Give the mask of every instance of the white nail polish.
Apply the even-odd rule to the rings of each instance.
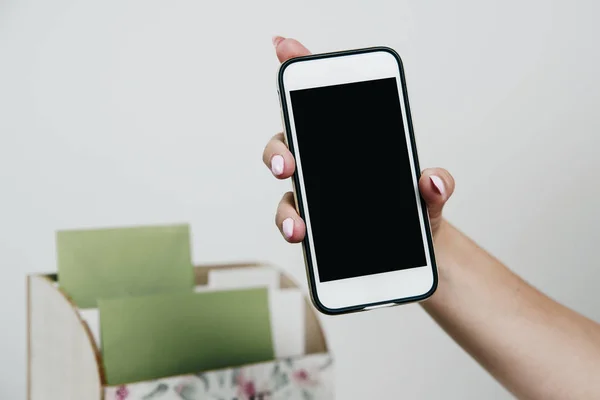
[[[284,234],[287,239],[288,237],[288,239],[292,237],[294,232],[294,221],[292,218],[288,218],[283,221],[282,228]]]
[[[439,177],[431,174],[430,179],[432,183],[441,195],[443,196],[445,192],[444,184],[443,180]]]
[[[272,42],[274,47],[277,48],[278,44],[282,41],[284,40],[284,38],[280,36],[273,36],[272,38]]]
[[[272,173],[276,176],[278,176],[282,174],[284,170],[284,160],[282,156],[280,155],[274,155],[271,160],[271,169]]]

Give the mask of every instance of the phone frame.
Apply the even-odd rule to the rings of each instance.
[[[407,145],[412,156],[417,183],[420,176],[420,170],[405,78],[403,63],[397,52],[387,46],[365,48],[333,52],[296,57],[287,60],[280,65],[277,77],[277,84],[278,94],[284,127],[284,137],[290,151],[296,158],[298,154],[295,149],[284,81],[284,73],[289,66],[295,63],[337,57],[356,55],[377,52],[385,52],[391,54],[397,62],[398,70],[402,92],[400,99],[401,105],[404,109],[406,125],[410,141]],[[411,296],[334,308],[330,308],[324,305],[319,298],[317,287],[318,283],[316,279],[310,240],[309,228],[307,224],[307,233],[302,244],[305,266],[308,279],[311,299],[315,307],[322,313],[329,315],[336,315],[364,311],[372,309],[423,301],[430,297],[437,290],[438,276],[430,224],[426,204],[416,187],[419,204],[421,208],[424,233],[426,237],[427,245],[425,249],[428,254],[429,264],[424,267],[415,268],[430,268],[433,276],[431,288],[426,292],[420,295]],[[300,216],[306,221],[306,212],[304,208],[304,201],[298,167],[292,177],[294,196],[297,210]],[[389,274],[390,272],[372,275],[372,276]],[[364,276],[351,279],[357,279],[366,278]],[[398,271],[408,271],[413,268]]]

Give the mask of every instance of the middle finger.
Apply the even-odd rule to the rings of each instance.
[[[284,137],[282,133],[279,133],[272,138],[265,147],[263,154],[263,161],[268,168],[270,169],[274,176],[280,179],[285,179],[289,177],[294,173],[295,167],[295,161],[293,156],[284,142]]]

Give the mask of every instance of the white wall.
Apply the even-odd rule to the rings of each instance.
[[[261,163],[262,147],[281,126],[275,89],[276,60],[269,40],[274,33],[296,37],[316,52],[383,44],[396,48],[404,58],[422,166],[446,166],[457,178],[457,191],[447,210],[447,217],[542,290],[587,315],[600,320],[600,301],[596,292],[600,271],[597,253],[600,187],[599,129],[600,81],[598,74],[600,25],[595,23],[600,7],[592,1],[355,1],[204,1],[108,0],[100,2],[0,0],[0,263],[2,270],[0,312],[0,398],[25,398],[25,323],[24,278],[27,273],[55,270],[54,235],[56,229],[185,221],[193,225],[196,262],[266,259],[283,265],[294,276],[304,279],[300,247],[285,244],[272,223],[276,202],[291,185],[274,181]],[[464,353],[415,305],[323,320],[337,361],[337,384],[340,399],[502,399],[510,397]]]

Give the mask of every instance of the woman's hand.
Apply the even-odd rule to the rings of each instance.
[[[427,205],[434,239],[441,225],[442,219],[442,208],[453,192],[455,184],[453,178],[448,171],[440,168],[431,168],[423,171],[419,181],[420,192]],[[265,147],[263,154],[263,161],[277,179],[286,179],[292,176],[296,166],[294,158],[284,142],[283,134],[279,133],[272,138]],[[279,204],[276,215],[276,224],[287,241],[293,243],[301,242],[306,234],[306,227],[304,222],[297,212],[292,192],[288,192],[283,197]],[[311,54],[304,46],[296,40],[276,37],[273,40],[278,59],[283,62],[291,58]],[[343,170],[343,166],[337,166],[334,170]]]
[[[447,171],[437,168],[424,170],[419,181],[420,193],[427,204],[434,238],[439,276],[439,285],[434,295],[421,305],[456,342],[469,353],[501,383],[518,398],[553,400],[576,399],[600,399],[600,325],[561,305],[538,291],[509,270],[503,264],[442,218],[442,208],[454,191],[454,180]],[[294,173],[295,160],[283,141],[283,134],[278,134],[271,139],[264,150],[263,161],[277,178],[286,179]],[[278,206],[276,222],[284,237],[290,242],[299,242],[304,238],[306,227],[296,211],[292,193],[286,193]],[[310,53],[296,40],[277,37],[273,41],[280,61]],[[345,169],[342,164],[331,168],[337,171]]]

